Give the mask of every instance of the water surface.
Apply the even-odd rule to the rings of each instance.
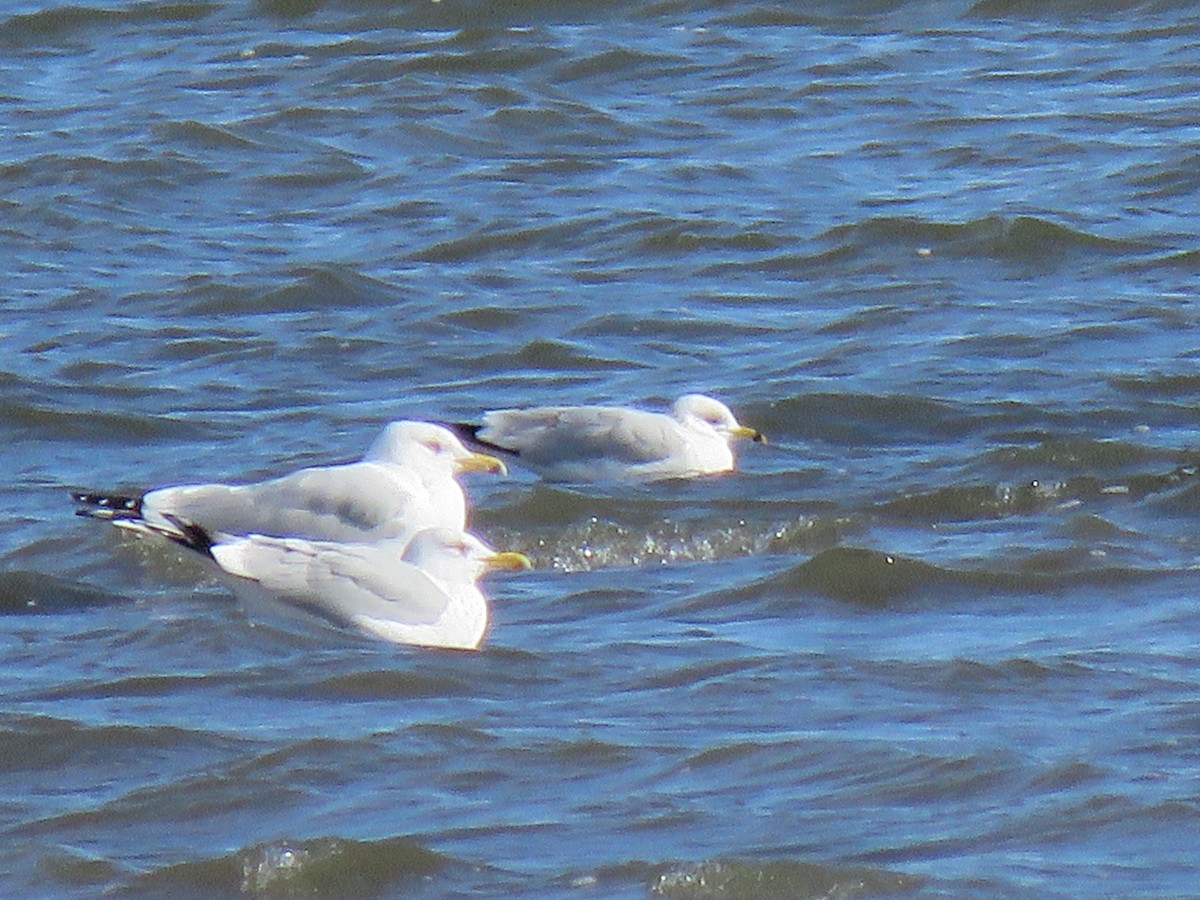
[[[8,682],[0,712],[4,893],[25,897],[980,897],[1188,896],[1197,890],[1197,586],[1197,182],[1200,19],[1187,3],[966,2],[681,3],[35,2],[0,16],[0,247],[8,261],[0,305],[0,660]],[[251,618],[198,561],[72,517],[67,490],[260,477],[362,454],[383,423],[397,418],[464,419],[503,405],[611,401],[655,408],[693,389],[718,395],[773,442],[743,448],[737,475],[655,488],[545,485],[519,469],[506,481],[471,478],[474,527],[494,543],[527,551],[537,570],[489,580],[495,624],[480,654],[394,648],[332,627],[292,628]]]

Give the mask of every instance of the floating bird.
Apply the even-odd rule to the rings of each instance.
[[[731,443],[739,437],[765,443],[762,433],[740,424],[726,405],[710,397],[692,394],[677,399],[667,414],[610,406],[571,406],[497,410],[484,413],[481,425],[453,425],[462,436],[490,452],[510,454],[548,480],[579,482],[608,481],[648,481],[690,477],[731,471],[735,464]]]
[[[253,534],[347,542],[406,541],[420,530],[442,526],[461,533],[466,527],[466,499],[455,477],[467,471],[507,472],[504,463],[496,457],[470,451],[448,429],[428,422],[400,421],[387,426],[361,461],[342,465],[306,468],[275,479],[249,484],[199,484],[159,488],[139,496],[98,493],[73,493],[77,514],[111,521],[114,525],[161,536],[205,554],[221,538]]]
[[[475,650],[484,640],[489,620],[489,604],[477,583],[486,570],[531,568],[528,558],[516,551],[497,552],[472,535],[442,528],[419,531],[406,545],[393,540],[367,544],[320,541],[252,535],[214,543],[209,550],[238,595],[252,604],[267,600],[303,610],[398,644]]]

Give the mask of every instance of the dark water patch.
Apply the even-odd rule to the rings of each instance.
[[[620,148],[634,145],[635,131],[619,120],[587,104],[560,102],[552,105],[508,107],[496,110],[487,118],[490,125],[513,146],[527,149],[529,153],[540,156],[548,151],[560,155],[564,152],[584,153],[591,149],[594,158],[607,158],[618,152]],[[501,169],[495,176],[496,180],[508,181]],[[595,150],[600,144],[607,148],[603,153]]]
[[[200,278],[189,285],[189,312],[193,315],[250,314],[271,315],[328,310],[375,309],[402,303],[405,297],[396,286],[358,272],[346,265],[298,266],[288,274],[290,282],[263,292],[250,292]]]
[[[1033,476],[1064,475],[1075,484],[1074,489],[1086,492],[1089,478],[1096,482],[1095,490],[1111,493],[1130,493],[1140,496],[1172,487],[1195,476],[1200,468],[1200,452],[1192,450],[1166,450],[1124,440],[1076,438],[1052,438],[1025,446],[1013,445],[998,448],[984,454],[983,461],[988,466],[1011,472],[1029,473]]]
[[[60,366],[56,373],[59,380],[74,388],[82,385],[90,396],[131,399],[149,397],[154,389],[136,382],[147,373],[147,367],[142,362],[132,363],[121,360],[108,360],[76,357]],[[39,390],[46,390],[45,381],[32,386]]]
[[[991,216],[960,222],[942,222],[913,217],[889,217],[883,216],[831,228],[816,238],[812,250],[802,253],[790,252],[779,255],[761,255],[746,261],[711,264],[705,271],[712,275],[728,274],[743,269],[806,279],[836,263],[862,263],[882,258],[892,264],[899,258],[932,262],[943,258],[955,260],[986,259],[1039,272],[1065,268],[1082,260],[1110,259],[1115,262],[1156,254],[1162,250],[1145,241],[1104,237],[1033,215],[1010,218]]]
[[[80,888],[93,890],[98,895],[104,894],[109,886],[132,874],[129,867],[87,852],[79,848],[61,846],[49,849],[36,860],[39,877],[47,880],[51,883],[69,888]]]
[[[120,9],[105,7],[100,8],[69,4],[56,4],[35,12],[10,15],[0,23],[0,42],[24,47],[41,45],[60,46],[73,45],[84,39],[94,37],[101,31],[125,27],[150,28],[163,24],[196,23],[212,14],[218,8],[211,3],[159,2],[144,0]]]
[[[1089,761],[1078,759],[1057,764],[1047,769],[1038,771],[1030,780],[1028,791],[1040,795],[1048,793],[1053,794],[1077,791],[1088,786],[1095,786],[1101,783],[1107,773],[1100,767]]]
[[[45,215],[45,225],[74,225],[76,230],[89,231],[96,223],[92,216],[99,214],[87,201],[78,199],[75,193],[83,186],[93,187],[104,200],[104,214],[120,223],[131,209],[135,198],[148,198],[157,191],[172,192],[182,184],[190,184],[222,174],[201,163],[171,154],[124,158],[54,152],[39,155],[0,166],[0,180],[20,185],[22,189],[71,187],[72,194],[63,196],[52,208],[43,210],[37,206],[24,205],[23,210]],[[108,198],[115,185],[123,185],[118,203]],[[144,222],[136,222],[138,233],[152,233]]]
[[[950,486],[934,489],[926,492],[908,493],[883,502],[878,507],[880,512],[890,517],[908,520],[951,521],[970,521],[978,519],[1011,515],[1026,515],[1045,508],[1050,503],[1057,502],[1059,495],[1053,490],[1044,490],[1039,483],[1014,487],[986,485]]]
[[[559,52],[553,48],[545,45],[527,44],[518,45],[510,44],[502,47],[486,48],[478,46],[465,46],[457,51],[426,51],[407,56],[398,65],[398,71],[408,73],[434,74],[440,76],[456,73],[462,75],[485,74],[489,77],[495,77],[505,73],[525,72],[559,59]],[[459,35],[473,33],[469,31],[459,31]]]
[[[540,758],[539,767],[561,769],[569,773],[567,777],[574,779],[583,779],[593,773],[607,774],[615,770],[627,768],[636,758],[630,747],[594,738],[587,737],[573,740],[557,739],[543,745],[525,750],[533,755],[531,759]]]
[[[550,184],[560,184],[564,181],[587,176],[597,175],[608,170],[612,166],[604,160],[597,160],[583,153],[577,155],[567,152],[550,153],[549,158],[538,160],[518,160],[505,163],[501,170],[501,179],[519,183],[542,182]]]
[[[65,613],[96,606],[126,602],[123,597],[97,587],[34,571],[0,571],[0,615],[23,615]]]
[[[852,393],[811,393],[772,401],[763,411],[756,410],[756,425],[769,436],[776,435],[855,446],[885,446],[910,442],[923,444],[964,437],[980,427],[971,415],[949,402],[919,396]]]
[[[377,14],[376,20],[395,28],[466,34],[472,36],[508,29],[523,31],[545,26],[560,25],[598,24],[613,21],[623,23],[643,15],[653,18],[653,12],[646,12],[643,4],[623,0],[599,5],[592,0],[512,0],[503,4],[492,3],[487,0],[464,0],[458,3],[425,3],[388,5],[383,13]]]
[[[703,316],[676,311],[670,319],[647,313],[610,312],[591,316],[570,330],[570,336],[581,338],[594,338],[633,337],[644,341],[655,340],[683,345],[699,342],[718,343],[734,335],[749,336],[777,334],[776,329],[731,317]]]
[[[1152,500],[1149,505],[1152,510],[1161,515],[1191,519],[1200,517],[1200,483],[1190,482],[1185,487],[1177,491]]]
[[[851,336],[881,332],[890,334],[901,328],[917,314],[912,310],[889,304],[874,306],[866,309],[856,310],[843,317],[818,328],[817,332],[822,334]]]
[[[463,236],[437,242],[410,255],[409,259],[415,262],[429,263],[460,264],[488,258],[511,259],[537,250],[561,252],[567,246],[577,245],[592,232],[598,223],[577,219],[530,226],[524,223],[495,223]]]
[[[688,64],[686,57],[663,53],[653,53],[639,48],[607,48],[599,52],[566,61],[556,68],[556,78],[564,82],[583,80],[599,80],[606,83],[615,78],[631,78],[641,80],[667,74],[677,77],[685,77],[690,73],[701,71],[700,67]]]
[[[94,805],[86,802],[23,824],[14,830],[24,836],[53,835],[63,840],[74,840],[101,835],[114,842],[134,841],[144,848],[151,843],[174,844],[172,836],[189,823],[200,820],[215,823],[219,818],[231,823],[242,821],[247,814],[260,815],[267,810],[278,811],[303,802],[309,793],[309,786],[279,782],[269,773],[251,773],[252,765],[235,766],[233,772],[208,770],[177,774],[173,777],[147,783],[135,778],[122,779],[123,793]]]
[[[67,699],[98,699],[179,696],[189,693],[203,693],[226,686],[234,679],[229,676],[207,673],[194,675],[180,674],[163,674],[141,675],[95,681],[81,679],[69,685],[39,690],[30,698],[48,702]]]
[[[1122,470],[1156,461],[1181,461],[1182,454],[1149,447],[1127,440],[1056,437],[1025,446],[1015,445],[1000,447],[988,452],[985,456],[987,463],[1004,468],[1044,467],[1057,469]],[[1198,456],[1192,463],[1200,463]]]
[[[864,248],[897,247],[914,250],[928,249],[933,255],[994,258],[1015,263],[1052,261],[1060,265],[1068,254],[1077,251],[1090,257],[1098,254],[1118,256],[1154,249],[1140,242],[1105,238],[1049,220],[1031,216],[1019,216],[1014,218],[988,217],[961,223],[932,222],[913,217],[883,217],[848,226],[838,226],[825,235],[825,239],[840,243],[848,242]]]
[[[1189,249],[1162,253],[1125,261],[1117,267],[1121,272],[1137,274],[1161,272],[1166,275],[1200,275],[1200,250]]]
[[[595,373],[611,370],[629,370],[647,368],[644,364],[632,360],[609,358],[586,352],[580,342],[560,340],[535,339],[513,349],[475,359],[461,359],[465,367],[476,371],[491,372],[508,370],[535,371],[577,371]]]
[[[526,316],[523,312],[505,307],[479,306],[440,314],[438,318],[442,321],[458,327],[487,334],[492,334],[515,330],[524,325]]]
[[[1157,579],[1160,573],[1136,568],[1107,566],[1097,562],[1085,570],[1051,572],[952,568],[894,554],[858,547],[840,546],[819,552],[812,558],[766,578],[731,589],[721,590],[691,598],[679,606],[684,610],[714,609],[730,605],[761,604],[764,612],[793,609],[807,597],[822,597],[867,608],[885,608],[897,605],[947,605],[984,597],[1012,594],[1054,597],[1088,585],[1110,588]]]
[[[728,232],[718,226],[706,226],[698,228],[693,224],[679,224],[657,229],[654,233],[645,235],[634,246],[633,251],[653,256],[693,255],[724,251],[751,252],[776,249],[784,243],[784,239],[768,232],[751,226],[743,230]]]
[[[853,0],[847,3],[827,4],[810,3],[801,9],[781,4],[763,4],[726,6],[718,3],[712,11],[716,17],[714,21],[724,26],[743,28],[813,28],[835,32],[844,28],[856,34],[862,29],[873,30],[871,21],[897,7],[911,5],[908,0]],[[876,23],[873,28],[886,27],[881,23]]]
[[[673,900],[707,900],[736,897],[746,900],[848,900],[852,898],[904,896],[920,889],[927,881],[922,877],[866,867],[828,865],[792,860],[756,860],[725,858],[694,864],[678,863],[656,866],[647,883],[651,894]]]
[[[142,875],[112,893],[116,896],[168,896],[182,898],[260,898],[264,900],[282,900],[286,898],[374,898],[396,890],[407,882],[419,882],[437,875],[453,863],[451,858],[434,852],[409,839],[402,837],[368,840],[326,837],[302,839],[282,839],[248,847],[226,856],[171,864]]]
[[[803,593],[812,593],[863,606],[885,606],[919,592],[937,591],[956,582],[960,576],[950,570],[920,561],[862,548],[838,547],[823,551],[812,558],[769,580],[775,588]],[[972,581],[972,576],[967,575],[965,580]]]
[[[155,126],[154,132],[161,140],[172,145],[187,144],[205,151],[233,151],[250,150],[260,152],[267,148],[258,137],[239,133],[233,127],[224,124],[220,125],[189,120],[181,120]]]
[[[1122,375],[1108,377],[1108,383],[1120,390],[1140,397],[1167,398],[1189,397],[1200,398],[1200,374],[1189,372],[1185,373],[1153,373],[1141,375]]]
[[[746,658],[690,663],[675,669],[665,670],[650,677],[639,680],[639,687],[652,690],[669,690],[690,689],[723,682],[731,676],[762,671],[774,664],[774,659]]]
[[[366,181],[371,174],[365,166],[345,154],[334,151],[325,151],[288,171],[273,172],[257,176],[253,181],[265,187],[309,190]]]
[[[1063,682],[1068,690],[1075,690],[1079,681],[1095,677],[1095,667],[1073,659],[1039,660],[1023,657],[1015,657],[994,662],[957,658],[931,665],[920,664],[906,668],[905,677],[917,680],[927,680],[938,685],[939,690],[948,696],[959,697],[982,696],[990,694],[1005,696],[1026,691],[1044,691],[1053,684]],[[881,667],[879,671],[868,669],[875,677],[886,678],[889,674]],[[889,663],[887,669],[895,676],[895,667]]]
[[[62,441],[84,440],[100,444],[119,444],[199,439],[208,434],[203,424],[179,416],[145,414],[89,409],[85,410],[56,408],[47,404],[0,399],[0,429],[12,442],[41,440]]]
[[[1135,502],[1164,493],[1177,497],[1179,488],[1191,484],[1200,469],[1196,464],[1185,464],[1166,471],[1118,473],[1110,475],[1076,475],[1059,478],[1050,477],[1050,472],[1064,465],[1062,458],[1054,461],[1010,461],[1010,466],[1023,470],[1040,472],[1040,476],[1015,484],[948,485],[925,491],[909,491],[879,503],[875,508],[883,515],[901,520],[938,521],[969,521],[1035,514],[1050,509],[1068,509],[1085,502],[1122,500]]]
[[[1040,21],[1071,21],[1119,18],[1123,20],[1153,15],[1189,11],[1193,8],[1180,0],[1076,0],[1056,0],[1052,3],[1039,2],[1039,0],[977,0],[962,14],[965,19],[1013,19]]]
[[[190,370],[194,371],[244,362],[265,363],[278,355],[279,347],[274,341],[264,339],[249,330],[214,328],[202,334],[189,329],[165,329],[159,340],[148,346],[144,352],[148,359],[175,367],[176,378]]]
[[[151,760],[174,754],[193,756],[202,752],[229,753],[232,743],[207,730],[148,724],[105,724],[95,725],[48,715],[21,715],[9,714],[0,718],[0,772],[44,772],[61,768],[74,774],[61,777],[84,781],[95,776],[96,770],[114,772],[122,766],[142,763],[143,768],[149,767]]]
[[[1193,153],[1181,159],[1135,167],[1125,174],[1131,186],[1139,189],[1136,195],[1138,199],[1148,202],[1159,202],[1170,199],[1192,197],[1200,188],[1200,154]]]
[[[932,803],[978,802],[981,798],[1007,796],[1020,770],[1020,757],[1006,748],[977,754],[951,755],[911,754],[896,761],[884,771],[876,770],[872,775],[882,783],[871,786],[872,799],[883,805],[895,804],[906,807],[922,807]]]
[[[408,699],[470,695],[473,691],[467,682],[446,672],[435,674],[400,670],[383,669],[344,673],[313,680],[297,682],[294,674],[279,672],[280,680],[276,686],[265,691],[257,687],[254,692],[301,698],[319,698],[338,703],[369,701],[392,701]]]

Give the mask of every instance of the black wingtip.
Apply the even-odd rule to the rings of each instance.
[[[483,426],[469,423],[455,422],[443,422],[443,426],[452,432],[459,438],[464,441],[474,442],[478,441],[477,435]]]
[[[463,441],[486,451],[511,457],[519,457],[519,452],[510,448],[499,446],[479,437],[479,433],[485,426],[471,423],[451,422],[442,424]]]
[[[142,500],[140,496],[81,491],[71,491],[70,496],[77,505],[76,515],[109,519],[140,519],[142,515]]]
[[[214,558],[211,551],[216,542],[208,531],[196,524],[180,517],[169,514],[163,514],[165,518],[178,530],[178,534],[163,530],[159,532],[170,540],[180,545],[210,558]]]

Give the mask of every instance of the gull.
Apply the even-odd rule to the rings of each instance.
[[[490,606],[476,582],[489,569],[523,569],[532,567],[526,555],[513,551],[497,552],[473,535],[440,527],[420,531],[405,545],[393,540],[364,544],[249,535],[216,542],[209,550],[237,594],[249,602],[279,602],[355,628],[370,635],[400,644],[458,649],[478,649],[487,632]]]
[[[428,422],[402,421],[389,424],[358,463],[306,468],[278,478],[250,484],[195,484],[159,488],[138,496],[98,493],[73,493],[79,515],[103,519],[142,534],[155,534],[207,555],[212,544],[226,537],[253,534],[335,541],[369,542],[385,540],[406,541],[421,529],[443,526],[460,532],[466,527],[467,501],[455,476],[472,471],[506,472],[504,462],[493,456],[470,451],[448,429]]]
[[[577,482],[608,481],[651,481],[729,472],[736,464],[730,443],[739,437],[765,443],[765,437],[755,429],[740,424],[729,408],[717,399],[692,393],[678,398],[666,414],[613,406],[568,406],[486,411],[480,425],[454,425],[465,438],[492,452],[511,454],[547,480]]]

